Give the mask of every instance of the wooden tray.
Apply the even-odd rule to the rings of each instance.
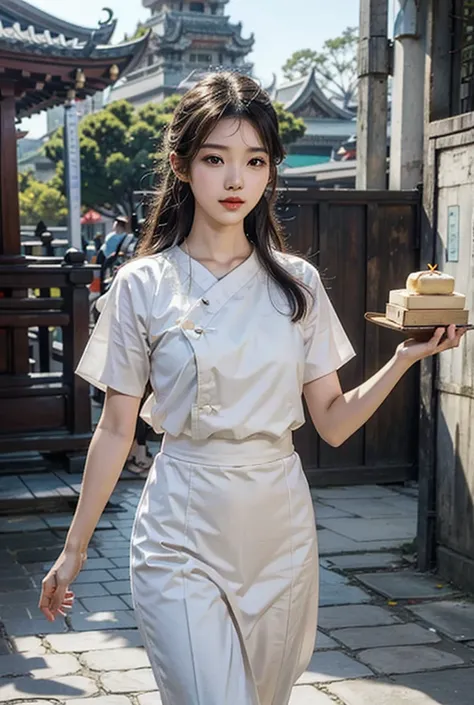
[[[430,339],[437,327],[443,327],[447,328],[447,326],[435,326],[431,325],[425,326],[403,326],[388,319],[383,313],[368,312],[364,314],[366,320],[377,325],[399,332],[410,338],[414,338],[421,341],[426,341]],[[456,328],[463,328],[467,330],[474,329],[474,324],[456,324]]]

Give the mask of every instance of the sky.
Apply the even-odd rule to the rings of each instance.
[[[359,0],[231,0],[225,8],[233,23],[242,22],[244,38],[253,33],[255,37],[255,49],[248,58],[254,65],[254,75],[265,84],[271,83],[273,72],[281,79],[281,68],[294,51],[305,48],[320,49],[325,40],[339,35],[348,26],[357,26],[359,19]],[[32,4],[54,15],[84,26],[95,27],[106,15],[100,11],[103,6],[111,7],[119,23],[112,39],[113,43],[121,41],[125,33],[132,33],[138,21],[150,16],[149,10],[143,7],[141,0],[82,0],[76,3],[66,3],[62,0],[27,0]],[[46,117],[42,114],[22,122],[22,126],[30,131],[27,137],[38,137],[45,133]],[[392,8],[395,0],[391,0]]]

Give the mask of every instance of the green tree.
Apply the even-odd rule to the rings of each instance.
[[[149,189],[154,183],[160,143],[180,97],[171,96],[160,104],[148,104],[136,111],[127,101],[116,101],[97,113],[84,117],[79,126],[79,138],[81,153],[81,180],[83,205],[109,215],[121,212],[131,214],[133,207],[133,191]],[[46,156],[56,163],[56,175],[53,180],[53,185],[64,190],[63,131],[61,127],[45,146]]]
[[[148,29],[143,23],[139,22],[138,22],[136,26],[136,28],[133,34],[129,35],[125,32],[123,41],[125,42],[140,38],[142,36],[148,31]]]
[[[65,225],[67,221],[67,207],[66,200],[63,194],[49,183],[37,182],[33,177],[32,171],[19,175],[19,187],[20,221],[21,225],[35,225],[40,219],[51,225]]]
[[[320,52],[310,49],[305,49],[295,52],[287,61],[282,69],[284,77],[290,81],[308,75],[314,69],[322,88],[328,93],[330,97],[341,101],[344,108],[348,107],[354,99],[356,94],[358,81],[357,68],[358,36],[358,27],[347,27],[339,37],[326,40]]]
[[[287,111],[281,103],[275,101],[274,106],[278,118],[280,135],[284,145],[288,145],[298,140],[305,134],[306,128],[304,120],[300,118],[296,118],[293,113]]]

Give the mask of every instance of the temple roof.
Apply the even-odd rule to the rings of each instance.
[[[165,23],[163,36],[159,36],[160,46],[165,47],[176,48],[191,35],[204,35],[231,39],[234,45],[245,54],[252,50],[255,41],[253,33],[246,39],[241,36],[242,28],[242,23],[231,24],[226,16],[211,15],[189,12],[168,11],[164,13]],[[146,26],[152,28],[163,21],[163,16],[154,16],[145,21]]]
[[[82,99],[113,84],[118,77],[131,70],[138,64],[147,46],[150,33],[131,41],[116,45],[99,45],[97,35],[93,32],[86,41],[80,41],[76,38],[68,40],[63,34],[53,37],[49,31],[37,32],[32,26],[24,30],[17,24],[5,28],[0,21],[0,64],[3,70],[0,76],[0,95],[5,84],[15,91],[17,117],[22,118],[64,102],[70,89],[76,89],[76,97]],[[77,71],[82,72],[84,80],[77,83]]]
[[[282,103],[286,109],[298,116],[305,117],[328,118],[346,120],[353,120],[354,114],[338,106],[325,95],[318,83],[314,68],[308,75],[275,88],[272,83],[273,92],[270,94],[274,100]]]
[[[88,28],[76,25],[56,17],[22,0],[1,0],[0,7],[0,22],[6,27],[19,24],[22,29],[26,29],[30,26],[34,27],[36,32],[50,32],[52,36],[63,35],[67,39],[76,38],[81,41],[86,41],[94,31],[98,42],[104,44],[109,42],[115,29],[117,21],[110,15],[107,21],[101,23],[95,28]]]

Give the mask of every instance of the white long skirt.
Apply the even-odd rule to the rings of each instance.
[[[317,619],[318,591],[318,561],[315,524],[311,496],[298,456],[285,440],[280,447],[253,439],[251,444],[232,445],[232,452],[225,452],[224,441],[197,444],[182,438],[165,441],[162,452],[156,456],[137,509],[131,540],[131,577],[133,601],[138,624],[164,705],[287,705],[295,681],[305,669],[314,649]],[[222,456],[227,464],[217,464]],[[245,464],[235,465],[244,457]],[[247,463],[249,458],[260,462]]]

